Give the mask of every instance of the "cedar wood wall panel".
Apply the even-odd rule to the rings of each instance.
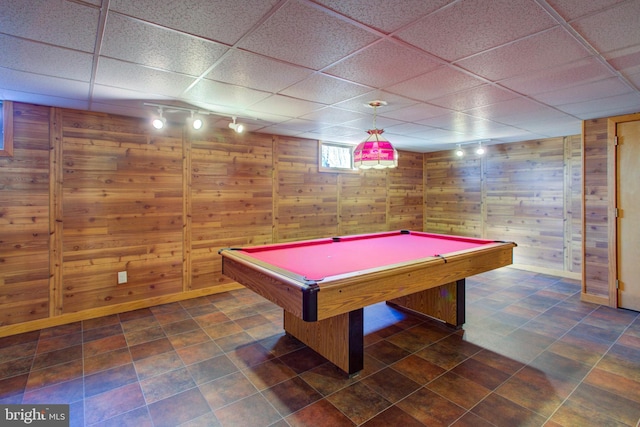
[[[399,169],[362,171],[358,174],[321,173],[317,171],[317,141],[257,134],[238,136],[226,130],[210,130],[203,137],[185,132],[182,126],[171,126],[161,133],[152,132],[146,120],[16,103],[14,107],[14,157],[0,159],[0,199],[3,248],[0,290],[3,326],[48,317],[50,284],[49,195],[62,198],[63,279],[62,288],[63,313],[147,298],[199,289],[214,293],[230,283],[221,273],[217,250],[222,247],[274,242],[406,228],[474,236],[496,233],[493,237],[530,245],[519,261],[531,265],[542,262],[535,243],[501,234],[515,226],[504,223],[512,212],[522,215],[526,223],[556,227],[560,215],[556,202],[547,200],[560,191],[554,180],[540,199],[499,198],[506,186],[526,185],[509,158],[514,158],[534,180],[537,173],[549,174],[549,167],[560,168],[562,149],[546,141],[532,143],[548,152],[535,154],[529,165],[525,157],[535,151],[531,143],[506,144],[487,165],[475,159],[454,162],[449,151],[425,154],[400,152]],[[50,138],[49,120],[54,111],[62,117],[62,148],[62,192],[58,197],[50,187]],[[562,229],[542,232],[542,226],[535,228],[554,249],[563,241],[580,241],[580,236],[561,239]],[[130,283],[117,285],[115,273],[127,269]],[[504,173],[512,177],[509,185],[504,183]],[[580,171],[572,169],[573,182]],[[572,196],[572,207],[581,198]],[[488,195],[492,203],[481,203]]]

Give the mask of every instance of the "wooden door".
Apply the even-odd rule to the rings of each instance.
[[[627,122],[618,123],[617,134],[618,138],[617,155],[617,206],[618,210],[617,227],[617,253],[618,307],[640,311],[640,121]]]

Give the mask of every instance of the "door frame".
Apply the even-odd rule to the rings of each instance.
[[[617,140],[618,124],[626,122],[636,121],[640,121],[640,113],[625,115],[608,118],[607,125],[607,178],[608,194],[611,195],[608,199],[608,246],[609,268],[608,280],[609,286],[609,306],[618,308],[618,288],[617,284],[618,276],[618,258],[617,254],[618,240],[618,236],[616,211],[618,200],[618,184],[617,179],[618,173],[617,150]]]

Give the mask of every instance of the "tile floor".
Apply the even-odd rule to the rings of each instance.
[[[332,426],[550,426],[637,426],[640,418],[640,314],[581,302],[579,282],[505,268],[467,279],[467,322],[463,330],[453,331],[431,321],[404,314],[382,303],[365,309],[365,369],[359,376],[349,379],[315,353],[283,333],[281,310],[246,289],[120,314],[0,339],[0,403],[69,403],[72,426]]]

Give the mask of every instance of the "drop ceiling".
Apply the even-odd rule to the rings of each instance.
[[[640,0],[194,0],[0,0],[0,99],[149,118],[157,112],[144,103],[175,105],[213,113],[205,117],[208,126],[225,126],[234,115],[251,131],[355,144],[364,139],[374,117],[368,102],[381,99],[388,104],[377,109],[376,125],[398,149],[427,152],[485,140],[489,144],[580,134],[582,120],[640,112]]]

